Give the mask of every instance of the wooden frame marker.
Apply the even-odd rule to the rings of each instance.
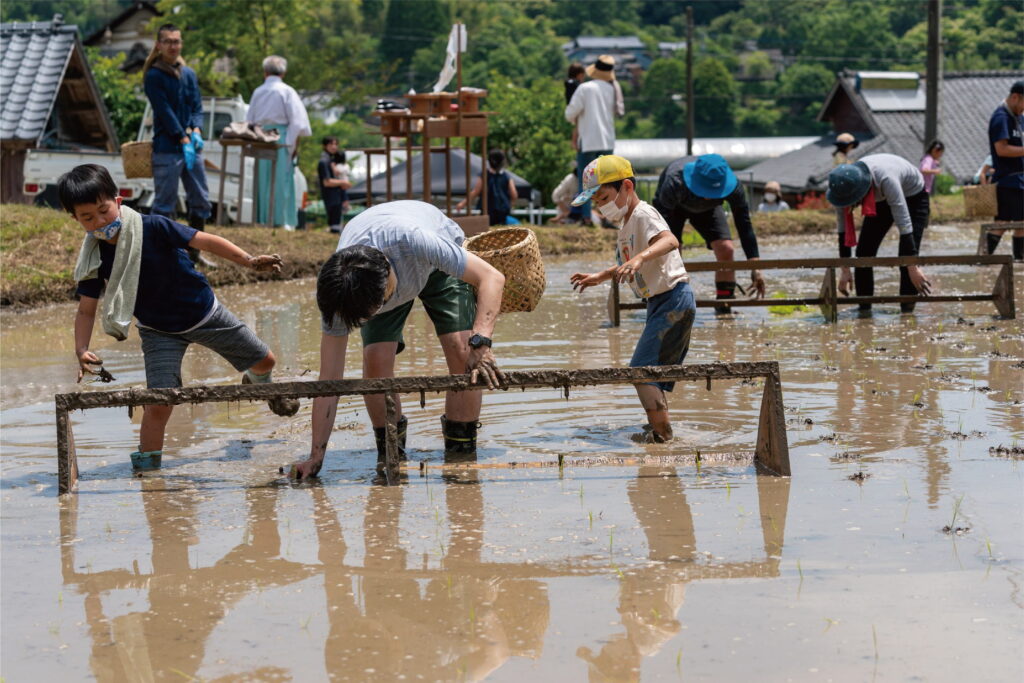
[[[386,402],[386,472],[389,485],[397,483],[399,473],[396,393],[420,393],[422,403],[426,392],[456,391],[486,388],[470,384],[469,375],[424,376],[239,385],[199,386],[174,389],[131,389],[115,391],[55,394],[59,494],[74,492],[77,486],[78,468],[69,412],[104,407],[132,407],[148,405],[175,405],[248,400],[263,401],[276,397],[299,398],[384,394]],[[789,476],[791,472],[778,363],[774,361],[656,366],[640,368],[612,368],[569,370],[512,371],[506,373],[505,389],[550,388],[562,389],[568,399],[570,387],[642,383],[656,381],[705,381],[710,390],[712,380],[765,378],[754,457],[759,470],[779,476]]]
[[[838,306],[845,304],[878,303],[913,303],[992,301],[1001,317],[1015,319],[1015,304],[1013,290],[1013,258],[1008,255],[952,255],[885,257],[787,259],[722,262],[691,262],[686,264],[687,271],[693,273],[723,270],[781,270],[826,268],[819,297],[803,297],[726,300],[730,307],[793,305],[819,305],[827,323],[838,322]],[[932,296],[896,295],[863,297],[853,296],[839,296],[836,284],[836,269],[842,267],[895,267],[907,265],[998,265],[1002,266],[991,294],[937,295]],[[612,279],[608,301],[609,319],[612,327],[620,326],[620,310],[646,310],[645,301],[621,303],[619,284]],[[697,299],[696,307],[712,307],[722,304],[723,300],[709,299]]]

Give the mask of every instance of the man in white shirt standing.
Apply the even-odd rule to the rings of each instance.
[[[577,171],[579,179],[578,188],[582,192],[582,172],[590,162],[603,155],[612,155],[615,142],[614,115],[624,116],[624,104],[621,90],[614,77],[615,59],[607,55],[600,55],[595,63],[586,68],[586,75],[590,79],[577,88],[565,110],[566,119],[578,127]],[[581,206],[581,215],[584,223],[589,224],[591,220],[591,210],[589,201]]]
[[[298,142],[300,137],[312,135],[308,114],[296,90],[283,82],[283,78],[287,70],[287,62],[283,57],[272,55],[264,59],[262,65],[266,81],[253,92],[246,120],[261,126],[265,129],[278,130],[283,144],[278,150],[274,187],[274,208],[273,225],[282,226],[287,230],[294,229],[298,219],[293,166],[298,154]],[[257,203],[257,221],[267,222],[270,202],[271,166],[270,161],[259,161],[257,175],[258,188]]]

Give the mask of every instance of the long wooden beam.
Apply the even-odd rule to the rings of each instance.
[[[836,267],[877,267],[917,265],[921,266],[936,265],[1002,265],[1013,262],[1010,254],[998,255],[953,255],[878,257],[777,259],[761,260],[763,259],[724,262],[710,261],[688,261],[684,264],[688,272],[711,272],[723,270],[753,270],[794,269]]]
[[[390,396],[401,393],[419,393],[423,403],[426,392],[481,390],[486,386],[470,383],[470,375],[425,376],[294,382],[248,385],[201,386],[169,389],[132,389],[116,391],[55,394],[58,462],[58,494],[69,493],[75,489],[78,472],[69,411],[104,407],[133,407],[149,405],[172,405],[238,401],[261,401],[276,397],[309,398],[349,395],[386,394],[389,400],[386,459],[387,478],[390,484],[398,481],[397,414]],[[749,362],[571,370],[510,371],[506,373],[503,389],[554,388],[564,391],[567,398],[571,387],[642,383],[662,381],[705,381],[708,389],[714,379],[731,379],[766,378],[754,460],[762,470],[787,477],[791,473],[782,402],[778,363],[774,361]]]

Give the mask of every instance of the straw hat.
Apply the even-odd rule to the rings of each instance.
[[[837,136],[834,144],[838,147],[850,146],[852,148],[858,148],[859,142],[851,133],[842,133]]]
[[[598,79],[607,81],[611,81],[615,80],[614,72],[615,64],[615,58],[609,55],[600,55],[594,63],[586,67],[585,71],[587,76],[592,79]]]
[[[764,189],[765,192],[773,192],[777,194],[781,194],[781,188],[780,184],[776,181],[770,181],[765,184]]]

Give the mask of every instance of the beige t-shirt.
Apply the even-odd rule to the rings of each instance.
[[[646,202],[640,201],[629,218],[618,231],[617,246],[617,262],[622,265],[649,246],[650,240],[663,231],[669,230],[667,223],[656,209]],[[688,276],[681,256],[678,250],[673,250],[657,258],[645,261],[629,284],[637,298],[649,298],[668,291],[675,287],[678,283],[688,281]]]

